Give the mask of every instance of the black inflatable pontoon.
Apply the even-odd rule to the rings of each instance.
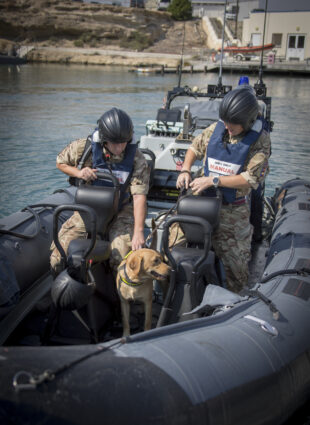
[[[201,304],[194,309],[199,318],[171,325],[100,344],[56,347],[50,346],[17,347],[8,345],[1,348],[0,424],[127,424],[143,425],[148,424],[205,424],[235,425],[282,424],[301,406],[310,399],[310,183],[297,179],[285,183],[276,193],[273,201],[277,211],[264,272],[259,282],[240,296],[215,285],[207,285]]]

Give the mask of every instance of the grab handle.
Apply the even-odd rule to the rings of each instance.
[[[90,224],[91,242],[88,248],[83,257],[84,261],[85,260],[94,247],[96,242],[97,228],[97,220],[96,215],[93,209],[85,205],[81,205],[77,204],[78,205],[62,205],[56,208],[54,212],[53,219],[53,238],[55,245],[59,252],[61,256],[61,262],[64,269],[67,264],[67,257],[58,237],[58,219],[61,212],[65,211],[82,212],[88,214],[90,218]]]
[[[109,173],[101,171],[97,171],[96,173],[97,179],[104,180],[108,180],[112,183],[114,187],[119,188],[120,184],[118,179],[111,173]]]
[[[193,274],[197,271],[198,268],[207,257],[210,250],[211,242],[210,235],[212,231],[212,227],[208,221],[200,217],[191,216],[183,215],[177,215],[168,219],[164,225],[163,238],[163,245],[164,251],[172,266],[176,271],[177,265],[173,257],[169,248],[169,230],[170,226],[174,223],[183,223],[196,224],[201,226],[202,228],[204,242],[203,253],[198,259],[195,263],[193,267]]]

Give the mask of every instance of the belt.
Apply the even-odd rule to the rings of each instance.
[[[224,205],[242,205],[246,203],[247,201],[246,197],[239,197],[241,198],[237,198],[234,202],[230,203],[226,201],[223,198],[222,203]]]

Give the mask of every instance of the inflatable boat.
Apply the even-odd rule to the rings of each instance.
[[[117,181],[110,176],[111,186],[104,189],[99,187],[73,186],[50,195],[39,204],[33,205],[0,220],[0,357],[1,363],[0,424],[142,424],[214,424],[229,425],[284,424],[293,413],[310,400],[310,181],[295,179],[284,183],[271,198],[264,198],[263,191],[253,197],[256,216],[253,220],[257,238],[253,242],[249,285],[238,295],[227,290],[221,259],[217,258],[212,248],[212,231],[216,227],[222,197],[217,193],[209,198],[187,194],[181,197],[174,185],[192,136],[217,118],[219,101],[231,87],[218,85],[209,87],[207,92],[178,87],[168,93],[166,107],[158,111],[156,119],[146,122],[146,134],[141,138],[139,147],[149,161],[151,178],[145,234],[152,233],[152,221],[157,225],[157,249],[164,253],[172,268],[168,292],[165,298],[155,280],[153,295],[153,322],[151,331],[143,332],[143,312],[138,304],[131,309],[132,336],[123,338],[118,298],[112,276],[107,265],[108,242],[97,235],[97,229],[107,228],[115,210],[119,193]],[[49,266],[50,245],[53,239],[59,248],[58,228],[74,211],[79,211],[88,227],[90,238],[84,241],[73,241],[67,254],[63,253],[63,272],[56,277],[51,274]],[[180,222],[189,246],[171,248],[168,242],[169,230],[175,222]],[[271,99],[267,97],[265,88],[260,84],[255,88],[267,129],[271,130],[270,111]],[[183,105],[172,107],[172,101],[183,100]],[[201,164],[197,161],[193,169],[198,171]]]
[[[208,284],[198,305],[191,311],[181,314],[186,319],[169,323],[146,332],[137,333],[125,339],[119,338],[96,344],[90,344],[42,345],[34,333],[35,326],[32,322],[38,314],[38,302],[47,291],[49,277],[25,274],[18,270],[23,266],[16,257],[29,254],[30,270],[36,267],[35,257],[45,263],[42,246],[30,252],[31,239],[21,239],[12,233],[34,233],[38,224],[29,218],[32,214],[29,210],[9,218],[21,222],[11,234],[1,235],[2,258],[7,257],[6,267],[8,279],[15,273],[15,283],[20,285],[20,302],[1,320],[1,336],[3,345],[0,350],[1,368],[0,413],[1,424],[102,424],[221,424],[282,424],[302,405],[310,399],[310,203],[310,182],[297,179],[284,183],[269,201],[269,208],[276,213],[263,273],[257,283],[239,296],[216,284]],[[56,193],[39,208],[40,230],[34,238],[48,240],[51,236],[46,227],[47,204],[67,202],[72,198],[72,193]],[[27,320],[28,336],[25,328],[17,323]],[[15,333],[12,346],[9,336]],[[20,215],[27,215],[28,221]]]

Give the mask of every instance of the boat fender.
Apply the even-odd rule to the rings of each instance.
[[[77,310],[81,308],[86,305],[89,301],[94,291],[94,283],[92,282],[88,284],[82,283],[76,280],[70,276],[67,269],[59,274],[53,283],[51,290],[52,299],[56,307],[65,310]]]

